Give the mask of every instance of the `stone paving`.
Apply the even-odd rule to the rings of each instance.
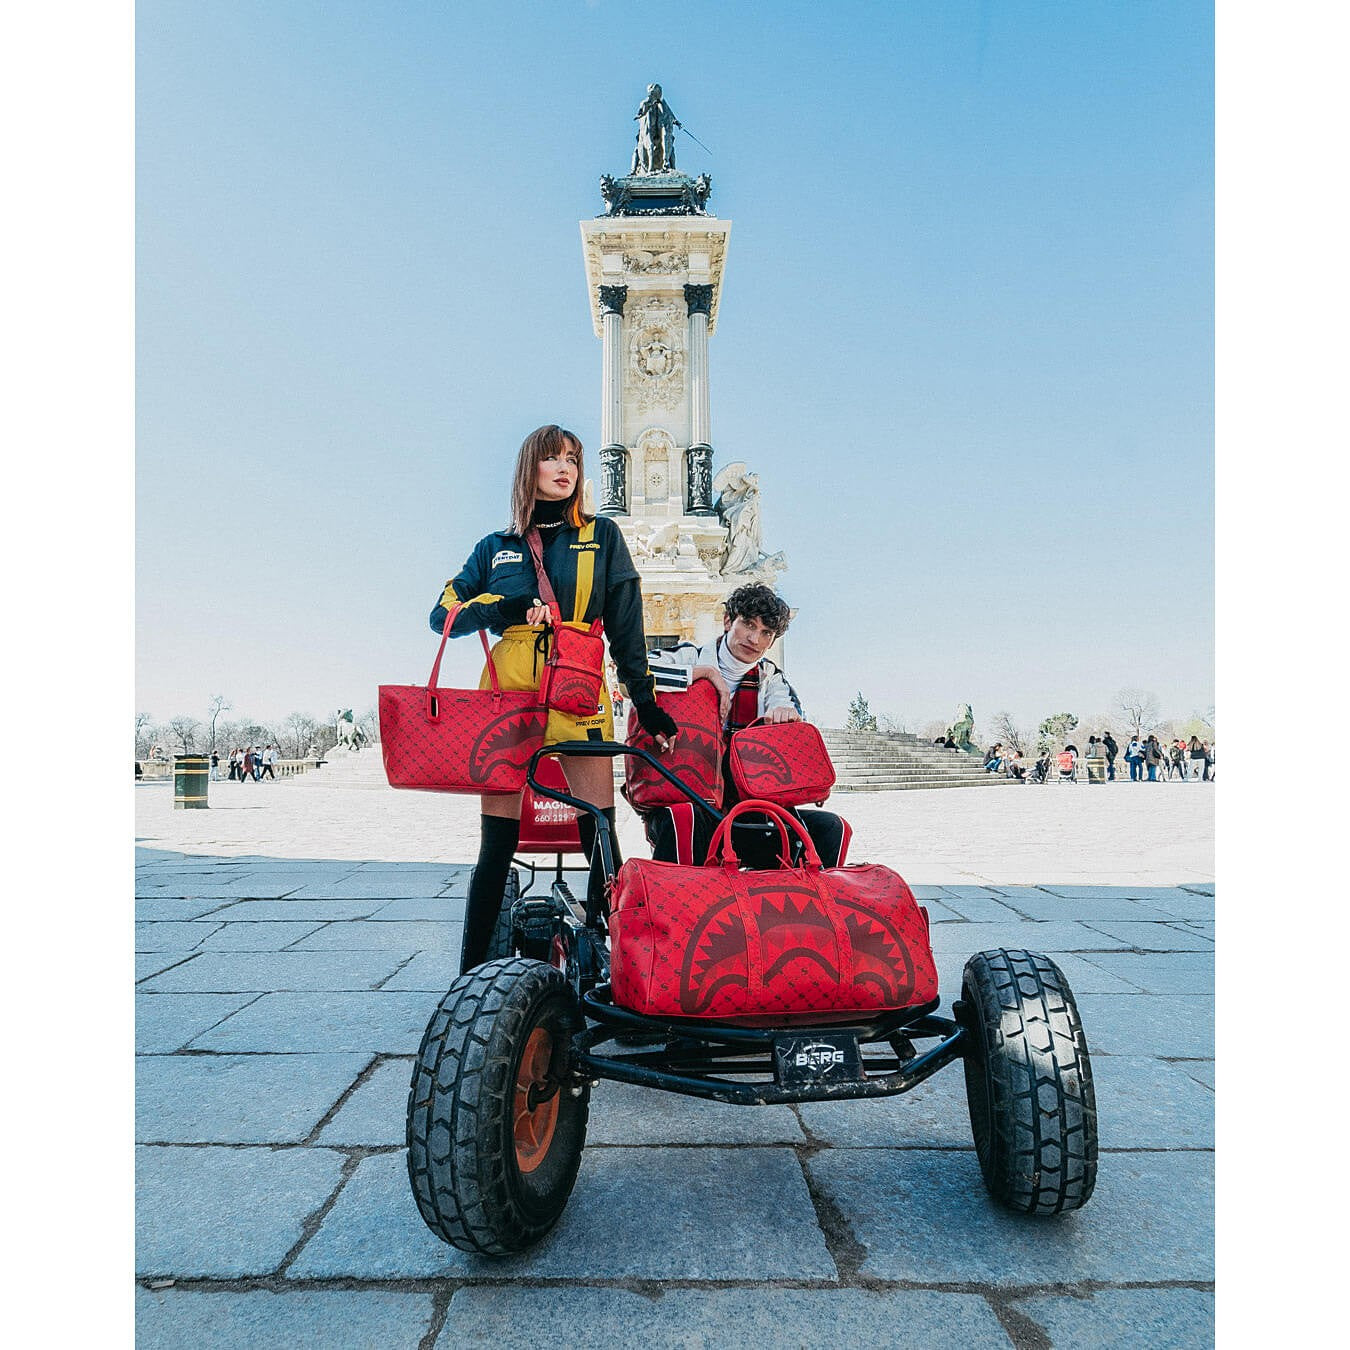
[[[215,785],[211,812],[171,812],[166,788],[137,789],[137,1344],[147,1347],[533,1345],[552,1335],[582,1347],[633,1339],[651,1346],[1201,1346],[1213,1344],[1213,979],[1212,788],[1174,787],[1207,805],[1170,885],[1128,853],[1141,822],[1132,818],[1114,860],[1097,849],[1078,866],[1054,869],[1053,837],[1005,883],[972,884],[964,867],[915,889],[930,911],[942,989],[949,1000],[970,952],[1001,944],[1049,952],[1078,995],[1096,1072],[1102,1152],[1097,1192],[1083,1212],[1046,1221],[1013,1217],[987,1200],[974,1155],[958,1065],[901,1099],[758,1108],[720,1106],[607,1083],[596,1089],[580,1179],[559,1228],[530,1254],[500,1262],[469,1256],[434,1239],[418,1217],[406,1178],[402,1129],[413,1052],[455,969],[468,868],[463,862],[408,859],[409,839],[359,858],[330,856],[345,811],[351,836],[413,796],[340,791],[337,777],[307,795],[302,784]],[[994,866],[1001,836],[1026,835],[1016,788],[994,793],[914,792],[894,796],[973,797],[990,814],[968,850],[982,869]],[[272,811],[289,813],[287,854],[245,847],[278,826]],[[1046,789],[1037,810],[1078,811],[1073,790]],[[324,805],[309,840],[296,825],[305,796]],[[866,797],[848,797],[843,808],[866,819]],[[247,828],[228,817],[231,800],[252,816]],[[1129,802],[1128,786],[1093,799]]]

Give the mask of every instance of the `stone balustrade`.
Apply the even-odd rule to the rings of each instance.
[[[172,781],[174,764],[172,760],[147,760],[137,760],[141,768],[141,774],[138,781],[146,782],[155,781]],[[304,758],[300,759],[278,759],[273,766],[276,778],[283,778],[302,774],[317,767],[325,761],[320,759]],[[222,759],[219,768],[219,781],[226,781],[228,774],[228,763]]]

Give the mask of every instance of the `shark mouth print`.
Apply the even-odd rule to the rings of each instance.
[[[822,1008],[836,1001],[863,1007],[904,1007],[912,1000],[916,971],[907,944],[889,917],[847,896],[833,897],[834,921],[823,910],[815,890],[777,882],[771,885],[748,887],[750,902],[744,912],[733,895],[705,914],[690,934],[680,971],[678,995],[682,1015],[703,1015],[716,1002],[725,1003],[728,991],[740,990],[753,999],[762,991],[768,1005],[812,1002],[810,990],[829,991],[836,997],[818,1001]],[[845,970],[836,924],[841,921],[852,949],[851,969]],[[752,966],[758,967],[760,991],[752,989]]]
[[[715,803],[721,800],[720,763],[722,750],[720,741],[709,734],[706,725],[676,719],[679,734],[672,752],[658,756],[669,770],[682,780],[697,794]],[[643,731],[638,731],[631,739],[632,745],[657,755],[655,740]],[[664,783],[656,773],[640,762],[634,762],[628,771],[636,776],[647,775]],[[681,793],[677,799],[685,800]]]
[[[545,727],[547,712],[544,707],[531,707],[509,711],[495,718],[484,727],[475,740],[470,754],[469,769],[471,780],[486,787],[495,786],[504,774],[508,783],[515,781],[539,743]]]
[[[549,706],[576,717],[593,717],[600,711],[599,674],[581,670],[575,670],[560,665],[554,668],[547,695]]]
[[[790,785],[792,781],[792,771],[785,757],[770,745],[742,735],[735,740],[735,751],[739,770],[749,796]]]

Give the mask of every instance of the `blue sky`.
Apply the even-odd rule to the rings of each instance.
[[[789,673],[815,719],[836,724],[859,687],[876,709],[920,724],[970,700],[980,721],[1005,707],[1032,724],[1052,711],[1106,711],[1121,685],[1153,689],[1169,716],[1213,705],[1213,41],[1207,4],[636,5],[632,4],[171,4],[142,0],[137,17],[138,204],[137,704],[161,718],[201,710],[217,690],[257,717],[372,704],[377,683],[424,678],[433,650],[425,612],[478,536],[503,522],[512,455],[527,430],[556,419],[598,446],[601,348],[590,327],[577,221],[601,211],[597,175],[627,169],[633,111],[651,79],[711,154],[680,138],[681,167],[713,174],[712,211],[734,222],[710,367],[715,461],[745,460],[762,478],[766,547],[789,555],[780,587],[799,613],[788,643]],[[472,674],[475,654],[460,643],[451,676]]]

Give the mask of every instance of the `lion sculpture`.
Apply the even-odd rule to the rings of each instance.
[[[335,718],[337,737],[337,747],[358,752],[368,739],[360,726],[356,724],[352,708],[337,711]]]
[[[963,703],[959,709],[957,718],[952,725],[947,728],[947,736],[951,738],[959,749],[969,751],[976,750],[970,738],[974,725],[972,706],[968,703]]]

